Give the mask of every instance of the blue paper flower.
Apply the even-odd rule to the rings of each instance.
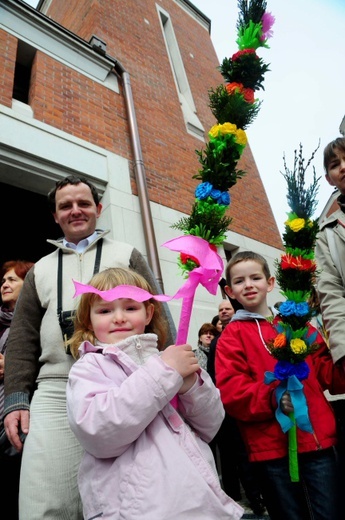
[[[230,205],[230,199],[231,201],[230,194],[227,192],[220,192],[220,194],[218,198],[217,199],[217,203],[221,205],[226,205],[226,206]],[[212,197],[212,194],[211,195]]]
[[[290,375],[294,375],[292,373],[292,365],[291,363],[287,361],[282,360],[277,362],[275,367],[274,369],[274,373],[275,377],[279,380],[283,380],[287,379]]]
[[[220,190],[216,189],[213,188],[210,194],[211,197],[218,202],[218,200],[220,197],[222,192]]]
[[[203,200],[207,198],[211,193],[213,189],[213,188],[212,184],[208,182],[205,182],[198,185],[195,191],[195,195],[199,200]]]
[[[309,306],[308,302],[298,302],[300,303],[296,303],[295,311],[295,315],[300,317],[303,316],[307,315],[309,312]]]
[[[310,371],[309,367],[305,361],[303,361],[294,365],[294,374],[301,382],[304,378],[305,380],[308,376]]]
[[[290,316],[295,314],[296,305],[294,301],[288,300],[286,301],[281,303],[279,307],[279,313],[283,316]]]
[[[283,360],[279,360],[276,364],[274,371],[275,378],[281,381],[288,379],[288,377],[292,376],[296,376],[300,381],[307,378],[309,374],[310,369],[305,361],[299,363],[293,364],[288,361]]]

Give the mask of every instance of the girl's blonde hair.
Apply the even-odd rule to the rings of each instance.
[[[78,349],[81,343],[86,340],[95,345],[96,340],[95,333],[91,330],[90,309],[94,302],[101,298],[97,294],[91,293],[86,293],[81,295],[74,318],[74,332],[68,343],[72,355],[76,360],[79,356]],[[154,295],[155,293],[151,287],[141,275],[130,269],[120,268],[109,268],[94,275],[90,281],[89,284],[101,291],[111,289],[119,285],[130,285],[138,287],[147,291]],[[145,333],[155,333],[158,337],[158,350],[162,350],[166,341],[166,332],[168,325],[162,315],[162,304],[152,298],[144,302],[146,308],[150,304],[154,304],[154,312],[151,321],[145,328]]]

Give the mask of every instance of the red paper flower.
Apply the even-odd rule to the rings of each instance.
[[[308,259],[304,259],[303,257],[299,256],[296,257],[290,254],[285,254],[287,255],[282,255],[281,260],[281,269],[296,269],[302,271],[306,271],[315,272],[316,268],[316,264],[314,260]]]
[[[186,254],[181,252],[180,255],[181,263],[184,264],[185,264],[189,261],[195,262],[194,263],[198,266],[199,266],[199,262],[198,262],[197,258],[196,258],[191,255]]]
[[[249,103],[253,104],[255,100],[254,97],[254,90],[253,90],[249,88],[244,88],[242,93],[243,93],[244,98],[247,103]]]
[[[236,61],[240,58],[245,55],[252,54],[256,54],[256,50],[253,48],[249,48],[251,49],[246,49],[240,50],[233,54],[231,59],[233,60],[231,61]]]

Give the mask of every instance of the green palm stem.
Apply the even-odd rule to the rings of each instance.
[[[298,454],[297,445],[297,430],[294,412],[289,413],[289,417],[293,424],[293,426],[289,429],[288,434],[289,450],[288,448],[289,454],[289,469],[290,477],[292,482],[299,482]]]

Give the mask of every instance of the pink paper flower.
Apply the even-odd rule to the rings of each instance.
[[[273,36],[273,34],[272,27],[275,21],[275,17],[270,13],[266,11],[263,15],[261,20],[262,24],[262,33],[261,40],[265,40]]]

